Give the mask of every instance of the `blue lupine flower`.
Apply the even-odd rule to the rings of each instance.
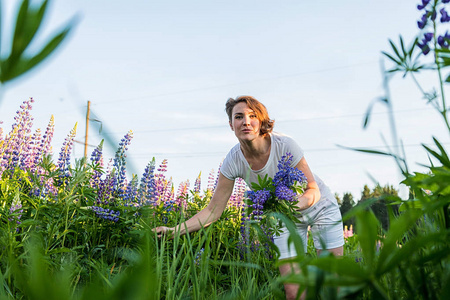
[[[437,41],[439,45],[443,48],[447,49],[449,48],[450,36],[448,32],[446,32],[444,36],[439,36]]]
[[[417,44],[419,48],[421,48],[422,51],[424,55],[427,55],[430,51],[431,49],[428,44],[432,39],[434,35],[433,33],[429,32],[430,33],[425,33],[422,41]]]
[[[119,197],[123,197],[125,191],[126,185],[126,159],[125,161],[126,155],[125,153],[128,149],[128,147],[131,142],[132,137],[132,131],[130,131],[120,140],[119,147],[115,155],[114,162],[116,182],[117,186],[116,187]]]
[[[417,5],[417,9],[420,10],[424,9],[428,4],[429,4],[430,0],[422,0],[422,4]]]
[[[142,176],[138,192],[138,201],[139,205],[145,205],[152,204],[156,201],[155,196],[155,180],[154,178],[155,162],[154,158],[146,167]]]
[[[203,248],[201,248],[197,253],[195,258],[194,261],[195,265],[197,265],[197,267],[200,263],[200,262],[202,255],[203,254],[205,249]]]
[[[108,220],[115,222],[117,222],[119,219],[120,212],[119,211],[115,211],[111,209],[108,209],[97,206],[92,206],[91,208],[95,213],[97,216],[98,217],[103,219]]]
[[[261,189],[263,190],[252,191],[248,191],[247,194],[248,198],[253,202],[252,208],[254,209],[251,214],[253,215],[255,220],[259,220],[262,219],[263,210],[263,206],[266,201],[271,197],[271,192],[265,189]]]
[[[423,29],[427,23],[428,18],[427,13],[426,13],[422,15],[421,20],[417,21],[417,22],[419,29]]]
[[[306,181],[306,178],[302,171],[296,168],[291,166],[293,158],[292,153],[286,153],[286,155],[282,157],[278,165],[278,171],[273,179],[274,186],[283,185],[289,187],[293,186],[296,181],[301,182]]]
[[[19,200],[14,200],[9,210],[10,216],[8,219],[10,222],[15,221],[16,225],[18,225],[22,224],[20,220],[22,216],[23,211],[21,201]],[[20,229],[16,226],[15,229],[16,232],[20,231],[18,230]]]
[[[276,188],[275,193],[276,197],[280,200],[284,200],[289,201],[291,202],[296,200],[296,196],[295,198],[296,193],[286,186],[282,185],[278,185]]]
[[[448,14],[445,9],[446,8],[442,8],[440,11],[441,15],[441,17],[440,21],[443,23],[449,22],[450,20],[450,18]]]

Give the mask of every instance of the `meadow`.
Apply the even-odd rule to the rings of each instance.
[[[346,237],[345,256],[337,258],[326,251],[317,256],[309,239],[306,255],[291,220],[282,214],[272,215],[286,224],[299,256],[283,262],[296,264],[303,272],[282,277],[278,273],[277,251],[257,222],[242,222],[242,216],[248,214],[244,182],[238,180],[228,206],[219,220],[208,227],[189,235],[158,238],[151,228],[162,225],[171,226],[181,223],[206,206],[214,191],[218,173],[210,173],[207,187],[200,187],[200,175],[191,187],[189,181],[183,182],[176,189],[168,178],[167,161],[158,162],[151,160],[141,176],[127,174],[126,153],[132,142],[132,132],[125,133],[113,158],[104,158],[102,143],[86,158],[72,160],[71,153],[77,126],[69,132],[59,153],[53,153],[51,145],[55,126],[53,117],[44,131],[33,129],[32,108],[35,102],[30,99],[23,102],[14,118],[14,123],[10,131],[0,130],[0,299],[283,299],[283,283],[296,283],[307,289],[307,299],[450,299],[450,159],[443,144],[433,137],[432,144],[423,145],[423,150],[431,157],[427,172],[419,173],[409,169],[401,147],[384,151],[365,149],[352,150],[391,157],[404,176],[403,183],[410,188],[410,199],[389,195],[365,200],[345,214],[344,220],[354,220],[356,232]],[[445,88],[450,80],[444,73],[450,64],[450,35],[440,29],[450,18],[447,13],[449,0],[433,1],[422,0],[417,9],[423,14],[418,23],[419,37],[406,47],[401,36],[398,45],[390,40],[391,50],[383,54],[394,66],[383,74],[386,95],[378,99],[392,117],[392,100],[389,96],[389,76],[398,73],[412,77],[421,91],[425,91],[414,76],[419,72],[435,72],[439,80],[433,93],[423,92],[424,99],[438,111],[445,130],[450,134]],[[2,63],[0,82],[5,82],[27,71],[13,55]],[[390,227],[383,228],[370,206],[382,200],[399,207],[398,212],[388,205]],[[395,131],[395,120],[391,118],[393,145],[402,145]],[[26,20],[28,2],[24,1],[24,8],[17,22]],[[56,48],[67,32],[63,32],[52,48]],[[370,117],[370,105],[365,124]]]

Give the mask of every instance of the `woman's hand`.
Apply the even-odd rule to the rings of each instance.
[[[159,226],[161,227],[157,227],[151,230],[156,233],[157,233],[157,237],[160,238],[164,235],[168,235],[170,237],[168,238],[173,238],[174,228],[163,226]]]

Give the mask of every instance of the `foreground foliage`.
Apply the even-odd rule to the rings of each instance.
[[[370,208],[378,199],[367,199],[345,215],[345,220],[354,218],[357,235],[346,236],[345,257],[337,258],[325,251],[317,258],[309,240],[307,256],[303,254],[302,243],[289,218],[278,213],[271,216],[286,222],[299,256],[287,262],[298,265],[302,272],[281,278],[277,272],[276,254],[264,236],[252,239],[246,238],[245,232],[262,232],[254,223],[248,222],[242,231],[241,216],[246,207],[243,203],[245,187],[241,181],[237,182],[229,205],[218,222],[199,232],[170,240],[158,239],[151,229],[159,225],[174,225],[192,216],[207,204],[214,190],[217,173],[212,172],[208,186],[202,191],[199,178],[191,190],[188,182],[181,183],[175,193],[172,183],[165,176],[167,162],[163,161],[157,169],[155,160],[150,162],[141,177],[127,179],[125,154],[132,138],[131,131],[124,136],[113,159],[105,163],[101,143],[89,158],[72,162],[70,155],[76,129],[69,133],[56,160],[52,160],[51,141],[55,124],[52,118],[45,132],[32,131],[31,111],[33,100],[24,102],[16,116],[11,131],[5,134],[0,130],[0,298],[5,299],[275,299],[283,298],[282,283],[299,283],[309,299],[321,298],[394,299],[450,299],[450,249],[449,240],[450,212],[450,159],[444,146],[434,137],[432,145],[423,145],[431,158],[428,173],[411,172],[402,153],[396,149],[384,151],[355,149],[364,152],[392,157],[402,172],[413,197],[407,200],[392,194],[382,199],[389,204],[389,227],[383,227]],[[391,41],[392,53],[384,53],[395,65],[388,73],[401,72],[414,78],[416,71],[431,70],[438,73],[439,92],[423,92],[426,99],[441,115],[445,128],[450,132],[444,86],[449,80],[442,73],[450,64],[449,35],[439,31],[442,24],[450,21],[446,10],[448,1],[423,1],[417,8],[424,14],[418,24],[425,32],[407,50],[401,37],[399,47]],[[387,75],[385,79],[386,96],[379,98],[393,116]],[[394,119],[390,118],[394,145],[402,145],[396,134]],[[427,58],[429,53],[434,54],[430,62],[421,62]],[[371,110],[365,119],[367,126]]]

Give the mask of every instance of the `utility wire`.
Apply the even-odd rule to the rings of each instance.
[[[193,157],[206,157],[221,156],[226,155],[227,151],[223,151],[219,152],[203,152],[181,153],[159,153],[139,154],[133,153],[133,157],[142,158],[152,156],[161,156],[174,158]],[[304,149],[306,153],[316,152],[337,151],[351,151],[351,149],[345,148],[341,148],[338,147],[334,148],[318,148]],[[356,146],[348,148],[359,149],[371,150],[378,149],[386,149],[386,147],[394,148],[395,147],[400,147],[400,145],[393,146],[392,144],[387,146],[383,145],[384,146],[372,146],[358,147]],[[422,147],[422,144],[408,144],[406,145],[401,146],[405,148],[418,147]],[[450,143],[441,143],[441,145],[449,145]]]
[[[171,128],[159,129],[137,130],[133,130],[134,133],[164,132],[181,131],[203,130],[223,128],[228,128],[228,125],[224,124],[225,125],[214,125],[198,127],[183,127]],[[276,120],[276,124],[282,123],[293,122],[312,121],[316,120],[337,119],[352,118],[357,117],[361,117],[365,114],[349,114],[347,115],[343,115],[327,116],[307,118],[292,119],[280,120]],[[407,109],[394,111],[394,113],[403,113],[417,111],[422,111],[428,109],[432,109],[431,107],[427,108]],[[385,114],[385,112],[372,112],[371,115],[376,115]],[[105,134],[116,134],[120,132],[105,132]]]
[[[245,84],[249,84],[267,81],[301,76],[304,75],[333,71],[367,65],[377,63],[379,62],[371,61],[370,62],[366,62],[349,65],[343,66],[339,66],[330,68],[326,68],[317,70],[308,71],[286,75],[279,76],[253,80],[239,82],[227,84],[199,88],[174,92],[135,97],[126,99],[122,98],[123,99],[112,100],[94,104],[92,105],[101,105],[120,102],[127,101],[134,101],[144,99],[162,97],[182,94],[214,89],[227,87]]]

